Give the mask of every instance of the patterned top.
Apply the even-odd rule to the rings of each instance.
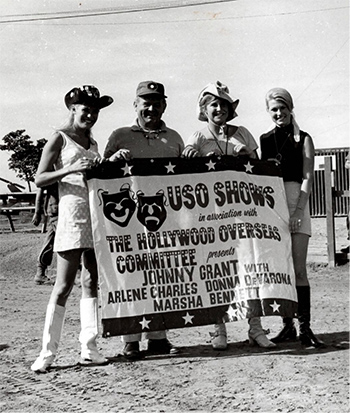
[[[246,128],[242,126],[227,125],[226,133],[221,133],[217,140],[211,133],[208,126],[202,130],[194,132],[190,137],[186,143],[186,147],[192,147],[199,152],[199,156],[204,156],[213,151],[219,152],[224,155],[238,156],[240,151],[244,148],[247,152],[251,153],[258,148],[258,146],[254,138]]]
[[[59,214],[54,245],[54,251],[58,252],[81,248],[89,249],[93,247],[93,243],[91,222],[89,204],[88,192],[86,180],[84,173],[79,172],[68,174],[59,181]],[[94,159],[99,156],[97,144],[92,138],[88,150],[79,145],[66,134],[60,130],[64,143],[57,161],[55,168],[60,169],[70,166],[79,159],[83,157]]]

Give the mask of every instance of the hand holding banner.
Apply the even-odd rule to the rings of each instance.
[[[88,173],[88,181],[92,222],[101,287],[103,336],[109,336],[211,324],[222,318],[227,321],[266,315],[294,316],[297,309],[294,271],[291,256],[291,241],[288,226],[289,215],[285,198],[283,182],[275,165],[257,160],[222,156],[188,160],[179,158],[137,159],[130,161],[106,162]]]

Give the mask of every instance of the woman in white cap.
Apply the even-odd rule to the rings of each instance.
[[[299,338],[303,345],[318,347],[325,345],[313,333],[310,327],[310,287],[307,275],[306,263],[309,238],[311,234],[311,222],[309,210],[309,198],[313,182],[314,166],[314,144],[309,134],[300,130],[295,118],[293,111],[294,106],[292,97],[288,91],[282,88],[272,88],[265,97],[266,109],[275,125],[274,128],[260,137],[261,156],[262,160],[272,160],[281,166],[282,173],[290,216],[289,225],[292,242],[292,254],[295,273],[298,304]],[[283,318],[283,327],[279,334],[271,340],[276,343],[296,339],[296,330],[292,318]]]
[[[81,331],[79,338],[81,345],[81,363],[92,364],[103,364],[108,361],[99,354],[96,343],[98,332],[97,300],[98,284],[98,277],[96,260],[93,245],[87,186],[84,172],[91,167],[100,158],[96,141],[92,138],[91,129],[98,119],[100,109],[109,106],[114,100],[108,96],[100,96],[98,89],[93,86],[84,86],[80,88],[74,88],[65,95],[65,103],[69,111],[69,118],[66,124],[51,137],[45,145],[36,176],[35,184],[39,187],[45,187],[58,181],[59,189],[59,213],[54,248],[57,253],[57,275],[47,308],[43,336],[42,349],[39,356],[30,368],[36,372],[46,372],[55,359],[64,321],[66,303],[74,284],[75,276],[81,261],[83,265],[81,278],[82,290],[82,298],[80,302]]]
[[[258,146],[253,136],[245,127],[232,125],[227,123],[237,116],[236,110],[239,100],[230,96],[228,87],[217,81],[206,86],[201,92],[198,99],[198,119],[207,122],[206,127],[193,133],[188,140],[183,152],[183,156],[189,158],[215,155],[246,156],[253,158],[257,158],[256,150]],[[264,348],[271,348],[277,346],[268,339],[262,327],[260,317],[248,318],[249,326],[249,330],[248,334],[250,343],[255,343]],[[222,320],[217,320],[217,324],[215,324],[215,331],[212,335],[212,347],[216,350],[225,350],[227,347],[227,334],[226,327]]]

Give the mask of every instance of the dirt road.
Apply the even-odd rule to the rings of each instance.
[[[69,300],[64,331],[55,365],[48,374],[38,375],[30,372],[30,366],[40,351],[41,339],[45,309],[52,286],[35,286],[33,281],[36,257],[40,247],[43,235],[34,230],[21,233],[2,233],[0,254],[1,266],[1,317],[0,412],[7,412],[260,412],[349,412],[349,264],[330,269],[322,265],[310,266],[310,280],[312,288],[312,328],[327,345],[325,349],[304,348],[298,343],[282,344],[275,349],[269,351],[247,345],[247,321],[228,324],[229,344],[228,350],[223,352],[214,351],[208,342],[210,326],[170,331],[168,336],[173,343],[182,348],[181,354],[174,356],[159,356],[147,357],[140,361],[130,362],[118,355],[123,347],[118,337],[98,339],[103,355],[112,358],[109,366],[83,367],[79,365],[79,326],[78,303],[80,296],[80,287],[75,287]],[[271,329],[271,336],[279,330],[280,320],[277,316],[263,319],[264,327]]]

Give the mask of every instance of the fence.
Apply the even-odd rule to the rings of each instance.
[[[310,199],[310,213],[312,217],[326,217],[327,208],[326,207],[325,184],[324,158],[329,155],[332,159],[332,167],[333,173],[331,178],[334,189],[334,217],[344,217],[347,215],[349,208],[349,197],[338,196],[344,193],[344,191],[349,191],[349,170],[345,168],[345,158],[349,152],[349,148],[345,147],[341,148],[319,149],[315,150],[315,168],[314,181]]]

